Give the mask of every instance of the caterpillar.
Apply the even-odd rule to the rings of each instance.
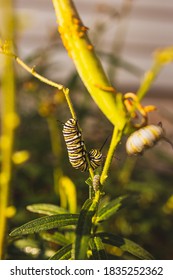
[[[86,151],[84,148],[84,141],[83,141],[81,132],[80,132],[77,124],[77,120],[74,119],[74,118],[70,118],[63,126],[63,134],[67,148],[69,160],[72,166],[76,169],[78,169],[83,172],[87,170],[88,169],[88,165],[86,159]]]
[[[100,150],[96,149],[91,149],[89,153],[88,154],[90,162],[91,167],[94,169],[95,169],[101,165],[102,163],[103,156]]]
[[[127,140],[126,145],[126,151],[128,155],[133,155],[142,154],[144,150],[153,146],[160,140],[162,139],[168,142],[172,147],[173,149],[173,145],[172,142],[168,140],[165,136],[164,130],[162,126],[162,125],[161,121],[158,125],[148,125],[138,130],[131,134]]]
[[[101,165],[102,161],[102,154],[99,150],[95,149],[91,149],[91,150],[88,154],[85,148],[84,143],[81,132],[80,131],[78,127],[77,120],[73,118],[70,118],[63,126],[63,134],[67,148],[69,160],[72,166],[76,169],[78,169],[82,172],[84,172],[88,170],[88,163],[86,157],[87,154],[88,156],[91,167],[94,169]]]

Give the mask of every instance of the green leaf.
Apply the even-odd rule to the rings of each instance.
[[[69,244],[69,240],[65,238],[65,237],[62,233],[56,232],[54,234],[46,233],[48,232],[44,232],[40,234],[42,235],[41,236],[44,240],[55,243],[56,244],[58,244],[62,246]]]
[[[67,260],[71,259],[71,256],[72,244],[69,244],[65,246],[56,252],[50,259],[51,260]]]
[[[126,196],[121,196],[117,198],[108,203],[99,210],[97,215],[96,222],[97,223],[102,222],[102,221],[106,220],[115,214],[120,208],[121,206],[122,208],[122,201],[126,198],[128,197]]]
[[[92,219],[96,211],[98,204],[96,197],[95,198],[93,201],[90,199],[87,200],[84,204],[82,208],[80,213],[78,222],[76,230],[75,250],[74,252],[75,254],[75,259],[78,260],[85,259],[86,257],[88,246],[89,239],[91,235],[92,223]]]
[[[96,237],[90,239],[90,247],[92,251],[94,261],[95,260],[103,260],[107,259],[107,257],[104,246],[100,237],[96,236]]]
[[[124,238],[120,236],[115,235],[104,232],[96,234],[102,239],[102,242],[110,245],[118,247],[124,251],[128,252],[129,253],[140,259],[147,260],[149,260],[154,259],[152,255],[140,246],[132,241],[128,239]]]
[[[77,215],[79,214],[62,214],[58,215],[55,215],[42,217],[31,221],[17,228],[10,233],[10,236],[14,236],[21,235],[30,234],[38,232],[55,228],[60,227],[71,225],[76,225],[79,216]]]
[[[87,185],[92,186],[92,181],[91,177],[88,177],[86,181],[85,182]]]
[[[56,205],[50,204],[40,203],[42,204],[35,204],[29,205],[25,208],[31,212],[42,214],[49,215],[53,215],[67,213],[67,210],[63,208]]]

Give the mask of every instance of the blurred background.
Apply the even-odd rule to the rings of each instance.
[[[28,161],[13,168],[10,199],[16,208],[16,214],[9,222],[9,231],[14,228],[38,216],[26,211],[26,205],[36,203],[51,203],[59,205],[59,198],[55,183],[54,170],[69,176],[76,185],[78,211],[88,195],[88,189],[85,181],[88,175],[72,169],[69,163],[62,135],[62,124],[71,116],[63,96],[54,89],[42,83],[27,73],[19,65],[15,64],[16,96],[16,105],[20,120],[20,125],[16,130],[14,146],[16,150],[29,150],[30,157]],[[144,74],[151,67],[155,50],[173,45],[173,1],[127,0],[75,0],[74,2],[85,26],[89,28],[89,36],[113,85],[122,93],[137,91]],[[135,158],[128,158],[125,152],[125,136],[116,152],[105,188],[106,196],[110,199],[128,192],[131,196],[131,202],[111,222],[106,224],[106,229],[113,233],[122,235],[141,245],[158,259],[173,259],[173,151],[170,145],[163,141],[140,157]],[[29,1],[15,0],[13,4],[15,17],[14,39],[16,52],[30,67],[34,67],[38,73],[71,89],[71,96],[82,128],[85,141],[88,148],[100,148],[105,140],[112,132],[112,126],[99,110],[91,99],[78,76],[72,61],[68,56],[63,46],[57,30],[56,19],[52,1],[42,0]],[[172,77],[173,69],[173,63],[164,67],[143,101],[143,104],[152,104],[158,107],[157,111],[150,114],[149,122],[156,124],[161,121],[165,129],[167,137],[173,141],[173,81]],[[44,244],[37,235],[9,243],[7,257],[10,259],[47,258],[48,251],[52,245],[48,243]],[[103,149],[103,154],[106,155],[109,143],[109,139]],[[59,148],[56,154],[53,146],[57,141]],[[56,121],[57,135],[51,129]],[[0,33],[3,38],[3,22],[0,26]],[[3,13],[3,7],[1,3],[0,12]],[[0,74],[4,72],[0,66]]]

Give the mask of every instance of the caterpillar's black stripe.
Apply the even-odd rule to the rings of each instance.
[[[88,164],[86,159],[86,155],[87,153],[84,147],[84,141],[83,141],[81,132],[80,132],[77,124],[77,120],[73,118],[70,118],[63,126],[63,133],[68,152],[69,160],[72,166],[76,169],[78,169],[83,172],[88,170]],[[89,157],[91,167],[94,169],[101,165],[102,161],[102,155],[100,151],[96,149],[92,149],[88,154],[88,159]]]

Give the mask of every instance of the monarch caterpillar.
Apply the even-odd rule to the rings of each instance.
[[[80,131],[77,124],[77,120],[73,118],[70,118],[63,126],[63,133],[68,152],[69,160],[72,166],[76,169],[78,169],[83,172],[88,170],[88,163],[86,159],[86,154],[88,154],[88,158],[89,158],[91,167],[95,170],[100,164],[101,166],[102,159],[102,155],[100,151],[96,149],[92,149],[89,153],[85,150],[84,143],[81,132]]]
[[[103,157],[101,151],[97,149],[91,149],[88,155],[89,156],[90,164],[93,169],[95,169],[99,166],[101,165]]]
[[[164,130],[161,123],[157,124],[159,125],[148,125],[138,130],[131,134],[127,140],[126,145],[126,151],[128,155],[131,155],[142,154],[144,150],[153,146],[160,140],[162,139],[168,142],[173,148],[173,144],[163,135],[165,135]]]
[[[77,120],[70,118],[63,126],[63,133],[68,152],[69,160],[72,166],[76,169],[78,169],[83,172],[87,170],[88,166],[86,159],[86,151],[84,148],[84,141],[83,141],[81,133],[78,128],[77,124]]]

